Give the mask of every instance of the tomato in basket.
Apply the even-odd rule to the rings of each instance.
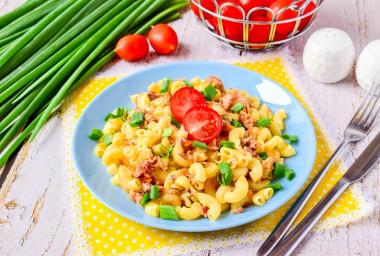
[[[188,110],[184,118],[183,125],[185,129],[189,134],[189,137],[194,140],[205,143],[211,142],[213,140],[219,135],[222,129],[223,124],[221,116],[214,110],[206,106],[196,106]]]
[[[208,10],[215,13],[216,7],[213,1],[211,0],[202,0],[201,2],[201,6]],[[197,17],[201,18],[199,9],[201,9],[191,1],[190,0],[191,8],[192,10]],[[206,20],[212,18],[212,15],[208,13],[207,12],[202,10],[203,11],[203,15]],[[197,3],[199,3],[199,1],[197,0],[194,1]],[[217,2],[221,1],[219,0],[220,1],[215,1]]]
[[[235,37],[243,32],[243,23],[232,21],[227,20],[223,19],[222,22],[224,30],[224,32],[227,38],[231,39]],[[222,16],[235,19],[242,20],[243,18],[243,14],[240,9],[236,7],[231,5],[228,5],[221,8],[220,12]],[[220,6],[226,3],[236,4],[236,2],[231,0],[226,0],[228,1],[224,1],[220,2],[219,6]],[[215,15],[213,18],[214,22],[213,23],[215,27],[218,27],[218,19]]]
[[[307,25],[310,21],[313,15],[309,15],[309,16],[302,19],[300,23],[298,28],[299,30],[303,30]],[[306,7],[303,13],[303,15],[307,14],[313,11],[316,7],[315,3],[312,0]],[[296,4],[298,6],[300,6],[305,2],[303,1]]]
[[[249,42],[252,43],[265,43],[269,41],[270,31],[271,29],[271,25],[267,24],[269,25],[263,24],[264,25],[258,24],[254,24],[249,26]],[[267,21],[266,17],[257,15],[249,19],[252,21]],[[266,46],[250,46],[251,48],[258,49],[264,48]]]
[[[245,14],[246,16],[251,9],[258,7],[265,7],[266,5],[265,0],[238,0],[237,3],[238,5],[242,7],[245,12]],[[259,10],[261,9],[254,11],[250,16],[258,15],[262,15],[263,17],[266,13],[266,10]]]

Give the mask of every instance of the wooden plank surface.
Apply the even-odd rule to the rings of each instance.
[[[24,146],[0,190],[0,255],[74,255],[69,202],[66,177],[65,149],[62,124],[58,115],[48,122],[33,143]],[[371,41],[380,38],[380,2],[376,0],[325,0],[327,1],[320,11],[313,27],[303,36],[291,42],[288,46],[298,68],[301,80],[325,120],[334,139],[341,140],[344,128],[356,109],[365,92],[355,86],[352,76],[334,85],[325,85],[312,81],[302,69],[302,51],[307,39],[314,30],[324,27],[336,27],[344,30],[352,37],[358,55],[363,47]],[[123,61],[115,61],[102,70],[102,73],[129,73],[145,67],[161,63],[185,60],[218,60],[253,56],[254,53],[241,53],[221,45],[198,26],[190,12],[186,12],[181,20],[174,22],[173,26],[179,34],[181,44],[177,54],[169,56],[160,56],[151,51],[147,60],[134,63],[127,63]],[[380,255],[380,249],[380,222],[379,206],[376,206],[374,214],[357,222],[309,236],[296,251],[295,255]],[[366,195],[379,201],[380,191],[378,184],[380,179],[379,165],[361,182]],[[365,140],[347,148],[343,156],[347,164],[351,164],[380,128],[380,122],[377,120],[376,127]],[[259,247],[251,245],[243,248],[215,252],[211,255],[253,255]],[[22,0],[0,0],[0,14],[6,13],[24,1]]]

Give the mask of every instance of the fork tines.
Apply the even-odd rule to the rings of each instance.
[[[352,121],[357,123],[357,125],[365,129],[369,129],[372,125],[380,109],[380,84],[378,84],[374,83],[368,91],[365,98],[354,116],[354,118]]]

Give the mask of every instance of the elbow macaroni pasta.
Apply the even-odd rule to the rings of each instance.
[[[221,81],[216,78],[202,79],[195,77],[189,81],[197,91],[202,91],[211,84],[215,89],[215,94],[208,105],[228,122],[233,120],[242,122],[242,127],[230,126],[227,132],[222,132],[214,142],[209,143],[206,149],[194,147],[189,139],[187,131],[172,124],[170,102],[171,98],[177,91],[186,86],[182,79],[170,81],[168,91],[164,93],[159,93],[166,78],[148,86],[149,91],[130,96],[137,107],[131,110],[123,110],[122,115],[117,117],[119,111],[115,110],[104,125],[103,134],[94,149],[94,154],[99,157],[110,175],[112,184],[120,187],[129,194],[131,199],[140,205],[143,194],[149,193],[153,184],[159,188],[159,198],[148,201],[144,207],[145,213],[153,217],[160,217],[160,205],[170,205],[181,220],[194,220],[201,217],[207,217],[212,221],[216,221],[222,212],[230,209],[232,213],[241,213],[248,205],[261,206],[271,199],[274,193],[273,189],[268,187],[271,183],[274,162],[284,163],[284,158],[296,155],[295,149],[282,138],[282,132],[286,127],[284,122],[287,117],[285,109],[279,109],[273,114],[266,104],[261,104],[260,99],[240,90],[225,90]],[[227,163],[230,168],[231,184],[220,184],[221,175],[218,163]],[[144,118],[143,123],[138,127],[129,125],[134,113],[141,112]],[[256,122],[262,118],[269,118],[272,123],[265,127],[257,127]],[[226,107],[224,103],[230,93],[237,94],[230,99],[241,99]],[[244,103],[244,108],[236,113],[230,109],[236,102]],[[247,116],[252,121],[250,126],[242,121]],[[229,146],[219,147],[222,141],[227,141]],[[104,139],[107,135],[111,139],[107,143]],[[266,153],[266,159],[261,154]]]

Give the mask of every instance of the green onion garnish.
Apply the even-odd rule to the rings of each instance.
[[[275,162],[274,165],[274,173],[273,171],[274,176],[278,177],[279,178],[283,178],[285,175],[286,166],[285,165],[281,163]]]
[[[212,99],[210,95],[209,95],[204,91],[200,91],[200,92],[204,97],[206,100],[207,101],[211,101]]]
[[[237,103],[232,107],[229,109],[235,112],[240,112],[243,108],[244,110],[244,105],[239,102]]]
[[[159,187],[155,185],[152,185],[151,188],[150,195],[150,199],[158,199],[159,197]]]
[[[173,147],[172,145],[169,149],[169,153],[170,155],[173,151]]]
[[[128,106],[126,109],[127,114],[126,112],[127,117],[128,116],[131,110],[130,106],[129,108]]]
[[[168,137],[172,135],[173,129],[171,128],[165,128],[163,134],[162,132],[162,137]]]
[[[184,86],[194,88],[194,86],[189,82],[185,80],[182,80],[182,82],[186,85]]]
[[[171,80],[168,78],[166,79],[162,82],[161,87],[159,92],[161,93],[165,93],[168,92],[169,87]]]
[[[131,127],[135,128],[141,126],[142,123],[143,125],[144,119],[144,114],[141,112],[134,112],[132,115],[132,119],[129,123]]]
[[[105,118],[105,122],[106,122],[111,118],[116,118],[116,115],[115,115],[111,113],[109,113]]]
[[[144,206],[150,201],[150,197],[148,193],[146,192],[145,192],[143,197],[140,203],[142,205],[140,206]]]
[[[108,146],[112,144],[112,134],[110,134],[108,135],[103,138],[103,142],[104,142],[106,146]]]
[[[203,149],[207,149],[207,145],[208,144],[204,143],[194,140],[193,142],[193,146],[196,147]]]
[[[124,108],[122,108],[118,107],[116,111],[116,112],[115,116],[118,117],[123,117],[124,115]]]
[[[295,135],[284,134],[283,133],[282,138],[291,142],[298,142],[298,137]]]
[[[146,126],[142,128],[145,130],[148,130],[148,126]]]
[[[261,152],[263,153],[259,153],[259,155],[262,160],[266,160],[268,157],[267,158],[267,153],[265,152]]]
[[[295,179],[295,172],[291,169],[286,169],[285,172],[285,176],[287,179],[287,180],[291,181],[294,177]]]
[[[235,143],[231,141],[222,141],[219,146],[219,150],[220,149],[223,147],[234,149],[235,147]]]
[[[266,187],[271,188],[274,190],[278,190],[282,189],[282,187],[281,183],[273,183],[275,184],[271,184]]]
[[[96,128],[92,129],[92,130],[89,135],[88,134],[89,139],[97,141],[103,136],[103,132],[99,129]]]
[[[227,120],[229,118],[226,116],[222,116],[222,119]]]
[[[265,127],[271,124],[271,121],[269,117],[264,117],[266,118],[259,119],[257,122],[257,126],[260,127]]]
[[[212,99],[218,92],[214,87],[212,84],[210,84],[204,89],[204,93],[209,96],[211,101]]]
[[[162,157],[160,158],[169,158],[170,154],[170,150],[165,147],[161,142],[159,145],[160,149],[161,149],[167,153],[164,154],[160,152],[159,151],[159,155]]]
[[[232,171],[228,163],[224,162],[220,163],[218,163],[219,169],[219,170],[216,176],[217,180],[219,184],[224,185],[226,186],[231,185],[232,177]],[[222,177],[222,178],[221,182],[219,178],[219,173],[221,173]]]
[[[238,128],[239,127],[243,127],[243,125],[239,122],[234,119],[232,119],[231,124],[233,126]]]
[[[159,207],[160,215],[161,219],[172,220],[179,220],[179,219],[176,213],[174,206],[168,205],[159,205]]]
[[[181,126],[181,123],[172,115],[170,113],[171,120],[171,124],[172,124],[178,128],[178,130]]]

